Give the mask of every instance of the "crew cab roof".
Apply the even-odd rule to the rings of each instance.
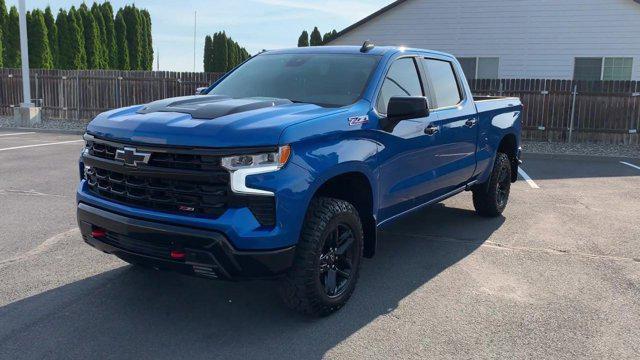
[[[393,53],[401,51],[405,51],[420,52],[443,55],[451,55],[444,53],[431,50],[410,48],[394,46],[376,46],[364,53],[361,52],[361,46],[312,46],[308,47],[288,48],[285,49],[269,50],[264,53],[267,54],[351,54],[374,55],[382,56],[389,53]]]

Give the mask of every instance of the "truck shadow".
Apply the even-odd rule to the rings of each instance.
[[[293,313],[281,305],[272,282],[233,283],[217,282],[125,266],[4,306],[0,310],[0,357],[23,358],[220,358],[229,359],[238,358],[309,359],[320,358],[328,351],[379,317],[387,316],[407,296],[474,251],[504,222],[504,218],[486,219],[476,216],[472,211],[438,205],[423,210],[391,226],[384,233],[383,241],[375,258],[364,262],[357,290],[348,305],[335,315],[320,319],[311,319]]]

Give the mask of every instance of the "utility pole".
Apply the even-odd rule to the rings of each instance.
[[[155,70],[159,71],[160,57],[160,53],[158,48],[156,48],[157,58],[157,69]]]
[[[37,123],[41,122],[40,108],[33,105],[30,93],[30,76],[28,50],[28,38],[26,22],[26,11],[25,0],[19,0],[18,4],[19,12],[19,24],[20,44],[22,72],[23,100],[19,107],[14,108],[14,121],[15,121],[22,126],[32,126]],[[37,79],[36,81],[36,88],[37,86]]]
[[[29,108],[33,106],[30,95],[30,88],[28,48],[28,44],[26,22],[26,17],[25,0],[19,0],[19,22],[20,44],[22,68],[23,96],[23,102],[20,107]]]
[[[194,34],[193,53],[193,72],[197,71],[196,70],[196,39],[197,19],[197,11],[194,11]]]

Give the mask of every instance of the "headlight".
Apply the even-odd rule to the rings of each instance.
[[[289,145],[286,145],[279,148],[278,152],[255,154],[231,156],[222,158],[221,163],[223,167],[231,171],[249,168],[274,167],[280,168],[285,165],[289,158],[291,149]]]
[[[225,168],[230,171],[231,177],[231,189],[236,193],[258,195],[274,195],[273,192],[246,187],[246,176],[276,171],[285,165],[289,159],[291,152],[290,145],[280,146],[277,152],[231,156],[222,158],[221,165]]]

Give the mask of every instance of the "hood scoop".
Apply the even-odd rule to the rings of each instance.
[[[291,104],[292,102],[286,99],[266,98],[246,98],[236,99],[225,96],[217,95],[195,95],[182,97],[166,99],[153,102],[146,105],[136,113],[145,114],[156,112],[173,112],[190,114],[193,119],[213,119],[228,115],[254,110],[282,105]]]

